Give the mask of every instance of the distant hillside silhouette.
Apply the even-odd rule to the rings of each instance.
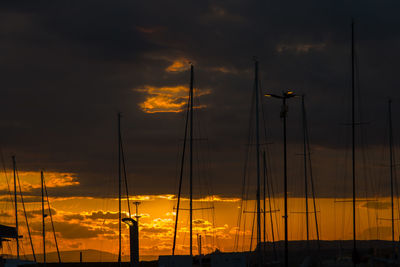
[[[87,250],[82,250],[60,251],[62,262],[79,262],[80,258],[80,252],[82,252],[82,262],[116,262],[118,259],[118,255],[104,251],[89,249]],[[58,262],[57,252],[50,252],[46,254],[46,262]],[[148,255],[139,256],[141,261],[149,261],[158,259],[158,256]],[[43,254],[36,254],[36,258],[38,262],[43,262]],[[32,254],[28,255],[22,255],[21,258],[24,259],[33,260]],[[122,256],[122,261],[129,261],[130,259],[129,255],[124,255],[126,256]],[[6,258],[10,256],[5,255]]]

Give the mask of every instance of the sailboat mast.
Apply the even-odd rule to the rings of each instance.
[[[390,161],[390,175],[391,195],[391,210],[392,236],[392,241],[394,245],[394,201],[393,182],[393,139],[392,120],[392,116],[391,105],[392,101],[389,99],[388,103],[389,119],[389,133]]]
[[[303,138],[303,148],[304,168],[304,175],[305,195],[305,199],[306,219],[306,232],[307,248],[309,248],[309,217],[308,196],[308,187],[307,158],[307,147],[306,142],[307,144],[306,135],[306,116],[305,111],[304,94],[302,97],[302,110]]]
[[[188,123],[190,108],[190,93],[189,96],[187,106],[186,120],[185,125],[185,129],[183,145],[183,150],[181,159],[180,176],[179,182],[178,197],[176,211],[175,223],[174,230],[173,246],[172,251],[172,256],[174,256],[175,255],[176,239],[177,232],[178,222],[180,207],[181,191],[182,187],[183,173],[185,160],[185,156],[187,140],[187,133]]]
[[[119,193],[118,199],[119,203],[119,249],[118,262],[120,266],[121,264],[121,230],[122,224],[121,226],[122,221],[121,214],[121,140],[120,127],[121,113],[118,113],[118,159],[118,183],[119,189],[118,193]]]
[[[17,193],[16,168],[16,163],[15,156],[12,156],[13,167],[14,183],[14,194],[15,212],[15,216],[16,234],[17,259],[19,259],[20,255],[19,254],[19,242],[18,223],[18,218],[17,199]]]
[[[50,206],[49,199],[45,182],[44,177],[43,175],[43,183],[44,191],[46,195],[46,199],[51,222],[54,239],[57,252],[58,260],[60,264],[61,262],[61,258],[59,249],[56,235],[55,231],[54,224],[52,216],[52,214]]]
[[[44,180],[43,171],[41,171],[41,194],[42,212],[42,233],[43,251],[43,261],[45,265],[46,263],[46,257],[45,240],[45,221],[44,204]]]
[[[288,109],[286,104],[288,99],[296,96],[293,91],[288,90],[287,92],[283,92],[282,96],[271,94],[264,95],[268,97],[273,97],[278,99],[282,99],[282,104],[281,117],[283,120],[283,149],[284,175],[284,227],[285,227],[284,231],[285,235],[284,250],[284,267],[288,267],[289,263],[288,264],[289,259],[288,254],[288,202],[287,195],[288,197],[287,190],[287,113]]]
[[[189,151],[190,157],[189,162],[190,160],[190,168],[189,172],[190,172],[189,176],[190,182],[190,256],[193,256],[193,208],[192,204],[193,200],[193,73],[193,65],[191,65],[190,72],[191,72],[190,81],[190,136],[189,134],[190,142],[190,147]]]
[[[261,241],[261,222],[260,191],[260,159],[259,154],[260,156],[259,147],[260,149],[259,138],[259,99],[258,78],[258,62],[259,61],[255,60],[255,101],[256,129],[256,145],[257,177],[257,191],[256,195],[257,199],[257,245],[260,245]]]
[[[284,214],[284,224],[285,230],[284,228],[285,236],[285,247],[284,245],[285,253],[285,267],[288,267],[288,260],[289,262],[288,253],[288,210],[287,189],[287,135],[286,130],[287,132],[286,118],[287,114],[286,113],[286,97],[284,97],[283,100],[283,107],[284,111],[283,118],[283,123],[284,155]]]
[[[354,21],[352,18],[351,31],[351,53],[352,75],[352,174],[353,198],[352,202],[353,206],[353,261],[355,267],[356,261],[355,257],[357,256],[356,235],[356,182],[355,159],[355,61],[354,38]]]
[[[263,243],[264,241],[263,249],[264,254],[265,252],[266,232],[266,175],[267,177],[266,171],[267,169],[266,164],[266,160],[265,149],[263,152],[263,169],[264,173],[263,178]],[[271,209],[270,212],[272,213]]]

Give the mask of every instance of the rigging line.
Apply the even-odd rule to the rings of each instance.
[[[7,185],[8,190],[10,199],[10,203],[14,202],[13,201],[11,190],[11,189],[9,181],[7,174],[6,168],[3,151],[1,147],[0,148],[0,154],[1,160],[3,167],[3,171],[6,179]]]
[[[247,208],[249,198],[250,184],[250,179],[247,179],[250,177],[249,166],[249,162],[251,162],[251,157],[253,154],[251,150],[251,146],[246,146],[246,153],[243,172],[242,201],[241,207],[239,211],[241,216],[242,211],[244,213]],[[253,117],[255,106],[254,108],[256,94],[255,96],[255,90],[251,90],[252,94],[251,102],[250,103],[248,133],[248,143],[253,143],[253,137],[254,139],[253,132]],[[246,230],[247,216],[244,216],[243,224],[242,241],[242,251],[246,250],[245,246],[246,238]]]
[[[33,256],[35,263],[36,261],[36,257],[35,253],[32,239],[31,234],[30,228],[29,225],[26,211],[25,206],[25,205],[22,193],[20,182],[18,171],[16,171],[17,178],[20,195],[24,213],[26,225],[27,225],[28,234],[31,246]]]
[[[302,97],[302,114],[303,142],[303,147],[304,167],[304,176],[305,182],[304,186],[305,190],[305,206],[306,212],[305,216],[306,220],[306,235],[307,243],[306,241],[307,250],[309,250],[309,225],[308,196],[308,181],[307,156],[308,156],[306,152],[307,147],[306,142],[306,121],[305,117],[306,117],[305,111],[304,94]]]
[[[393,177],[394,185],[396,193],[397,206],[398,210],[398,217],[400,217],[400,209],[399,192],[398,187],[397,172],[397,168],[396,164],[394,164],[392,169],[393,173]],[[393,162],[396,162],[396,146],[395,141],[394,139],[392,144],[393,146],[392,154],[392,158]],[[391,134],[394,136],[396,136],[392,134],[394,133]]]
[[[59,263],[62,263],[59,249],[56,235],[53,218],[48,196],[47,187],[43,176],[43,183],[45,191],[48,208],[50,219],[52,227],[53,234],[55,242],[56,249]]]
[[[303,106],[304,118],[304,126],[306,146],[308,162],[309,168],[308,167],[310,180],[312,194],[314,214],[316,232],[317,238],[317,242],[318,250],[320,250],[320,241],[319,228],[317,212],[316,205],[316,200],[314,182],[313,172],[311,156],[311,151],[310,147],[309,134],[307,116],[305,105]]]
[[[393,171],[393,175],[395,188],[396,194],[397,205],[398,213],[398,217],[400,217],[400,204],[399,195],[398,184],[397,173],[396,166],[394,166]],[[393,151],[393,160],[395,160],[395,151]],[[399,229],[399,225],[397,225],[398,227]]]
[[[13,198],[10,185],[10,182],[7,175],[6,166],[3,151],[1,146],[0,148],[0,155],[4,174],[7,184],[8,193],[10,200],[9,204],[10,203],[13,203]],[[12,254],[12,250],[10,245],[11,244],[7,243],[10,253],[11,254]]]
[[[203,197],[205,198],[207,195],[206,190],[207,192],[206,178],[204,166],[204,162],[200,159],[204,158],[202,157],[199,144],[195,144],[195,149],[193,149],[193,161],[194,159],[193,169],[197,168],[193,173],[194,182],[195,182],[194,186],[197,190],[197,194],[199,199]],[[201,132],[200,120],[200,116],[199,111],[192,115],[194,116],[194,120],[193,131],[194,131],[193,136],[197,136],[200,138],[202,137]],[[204,209],[209,206],[206,202],[201,201],[199,202],[201,213],[201,217],[205,219]],[[197,103],[197,98],[193,93],[193,104],[195,107]],[[193,207],[191,210],[195,210]]]
[[[265,256],[266,250],[266,239],[268,239],[267,235],[266,224],[266,190],[267,184],[266,186],[267,172],[266,154],[265,152],[268,148],[267,136],[266,129],[265,116],[264,112],[263,101],[261,100],[261,109],[264,134],[264,138],[266,145],[264,149],[263,150],[263,240],[264,243],[263,248],[263,261]],[[261,79],[258,79],[258,87],[259,99],[263,99],[262,98],[263,96],[261,84]],[[272,211],[271,208],[270,211]]]
[[[199,195],[210,196],[211,199],[200,203],[203,208],[202,211],[202,217],[212,221],[212,247],[215,247],[215,241],[219,247],[218,236],[216,235],[215,224],[215,210],[211,210],[211,217],[209,213],[204,214],[204,210],[213,209],[215,208],[214,203],[214,196],[212,184],[212,180],[209,175],[209,160],[207,160],[209,157],[209,151],[210,149],[206,127],[202,126],[202,121],[201,117],[203,114],[201,107],[198,110],[194,115],[195,129],[200,140],[201,139],[205,139],[206,144],[205,149],[201,149],[199,144],[199,149],[195,150],[196,159],[198,170],[196,177],[199,184]],[[200,107],[202,106],[200,102],[200,98],[196,97],[196,93],[200,89],[196,89],[193,93],[194,93],[194,106]],[[204,243],[203,244],[204,248],[206,244],[206,239],[203,239]],[[196,88],[195,84],[193,88]],[[206,138],[201,138],[204,136]],[[201,146],[202,148],[205,146]],[[204,188],[204,192],[202,191]]]
[[[249,155],[250,146],[246,146],[244,166],[243,171],[242,188],[240,204],[238,214],[237,229],[236,227],[235,242],[234,251],[238,251],[239,247],[240,232],[240,228],[242,219],[242,213],[244,210],[243,208],[246,189],[246,180]],[[249,115],[248,134],[247,139],[247,143],[251,143],[251,134],[252,116],[251,117],[253,106],[254,92],[252,92],[252,97],[250,110]],[[245,219],[244,222],[245,224]]]
[[[206,148],[203,156],[199,154],[203,151],[201,149],[197,150],[197,154],[199,165],[199,172],[203,177],[199,177],[199,182],[203,181],[204,182],[204,186],[208,196],[211,196],[211,200],[208,205],[204,205],[209,208],[213,209],[215,208],[214,201],[214,194],[212,180],[208,175],[210,167],[210,163],[208,159],[210,154],[210,146],[208,140],[207,128],[201,126],[202,120],[199,118],[202,114],[201,109],[198,110],[200,111],[195,114],[195,121],[197,122],[198,128],[197,126],[198,135],[200,138],[204,136],[206,141]],[[219,246],[218,237],[215,230],[215,209],[211,213],[213,225],[213,232],[212,247],[215,247],[214,241],[216,241],[218,247]],[[195,106],[201,107],[200,98],[196,96],[196,89],[194,92],[195,96],[194,98]],[[204,181],[200,179],[203,178]]]
[[[357,253],[356,230],[356,173],[355,162],[356,158],[355,147],[356,147],[355,140],[355,78],[354,80],[355,74],[355,62],[354,31],[354,21],[352,18],[351,31],[351,48],[352,70],[352,189],[353,203],[352,202],[353,217],[353,266],[356,267]]]
[[[386,159],[388,153],[386,149],[389,147],[389,143],[387,139],[389,139],[389,120],[389,116],[386,116],[386,118],[383,137],[383,142],[380,148],[380,152],[378,158],[383,160],[382,161],[386,163],[387,157]],[[381,223],[379,218],[380,214],[378,210],[375,214],[376,234],[376,239],[380,241],[380,231],[379,227]],[[378,179],[377,182],[377,186],[378,190],[377,191],[381,193],[386,192],[385,182]],[[385,169],[379,171],[377,177],[381,177],[380,176],[384,177],[387,175],[386,171],[386,167]],[[390,189],[394,189],[393,184],[392,184]],[[394,200],[392,203],[394,204]],[[394,192],[393,190],[391,193]]]
[[[372,178],[371,180],[371,175],[368,174],[368,165],[367,163],[369,159],[368,154],[368,146],[366,142],[365,129],[362,129],[366,126],[362,122],[360,125],[359,137],[360,135],[360,143],[362,155],[361,154],[362,161],[362,165],[364,174],[362,177],[364,182],[365,192],[365,197],[367,198],[369,197],[368,193],[369,191],[368,181],[374,182]],[[358,95],[358,106],[359,122],[364,121],[363,105],[360,82],[360,69],[359,58],[356,52],[355,54],[356,79],[356,87]],[[372,229],[370,219],[370,215],[369,217],[367,213],[367,218],[368,226],[370,237],[372,236]],[[372,187],[375,188],[377,187]]]
[[[253,239],[254,233],[254,229],[256,218],[256,213],[253,213],[252,232],[251,230],[250,246],[249,250],[251,253],[252,249]],[[255,202],[255,206],[254,210],[256,210],[256,208],[257,204]]]
[[[192,258],[193,254],[193,214],[192,210],[193,200],[193,88],[194,73],[193,66],[192,64],[190,67],[190,88],[189,92],[190,96],[190,110],[189,114],[190,118],[189,131],[189,182],[189,189],[190,199],[189,203],[190,209],[190,231],[190,255]]]
[[[263,253],[261,259],[262,257],[262,263],[266,262],[265,261],[266,249],[266,242],[268,239],[268,234],[266,228],[266,171],[265,154],[265,150],[263,150],[263,211],[262,209],[263,215],[263,246],[262,244]],[[272,213],[272,210],[270,210],[270,213]]]
[[[341,250],[342,241],[344,238],[345,219],[349,219],[349,217],[344,216],[345,214],[346,208],[343,204],[339,204],[335,201],[338,199],[343,199],[348,193],[346,189],[350,180],[348,176],[349,160],[349,146],[350,135],[347,127],[337,127],[336,142],[343,143],[344,151],[344,157],[335,156],[335,174],[336,182],[334,185],[334,201],[333,205],[334,213],[334,217],[338,223],[336,224],[341,226],[339,227],[334,227],[334,236],[336,236],[339,241],[336,246],[339,254]],[[341,102],[346,103],[345,107],[345,111],[342,115],[341,121],[348,121],[349,113],[351,113],[351,105],[346,102],[351,98],[349,92],[346,90],[344,94],[342,95]],[[345,84],[351,83],[350,79],[347,78]],[[340,158],[345,158],[341,161]],[[349,65],[350,68],[350,62]]]
[[[14,199],[15,217],[15,225],[17,238],[16,239],[16,245],[17,255],[17,259],[21,258],[20,257],[19,248],[20,250],[19,241],[19,233],[18,214],[18,208],[17,203],[18,205],[17,196],[17,188],[16,167],[16,163],[15,156],[12,156],[13,168],[13,178],[14,186]]]
[[[176,214],[174,232],[172,255],[174,255],[175,254],[176,242],[177,229],[178,223],[179,211],[181,194],[183,175],[185,156],[186,146],[188,127],[189,114],[190,102],[190,93],[189,93],[186,116],[185,127],[184,140],[183,145],[183,149],[181,161],[180,177],[179,182],[178,196]]]
[[[119,132],[120,138],[119,137],[120,142],[121,154],[122,162],[124,177],[127,200],[127,203],[129,218],[131,218],[131,213],[130,204],[128,188],[127,174],[126,170],[125,159],[123,147],[122,135],[121,132]]]
[[[250,195],[251,183],[251,179],[249,179],[251,175],[250,176],[251,172],[250,168],[247,164],[247,169],[248,173],[247,180],[245,196],[245,205],[243,211],[244,214],[247,209],[248,203],[251,199]],[[247,216],[245,216],[245,222],[243,226],[244,231],[243,232],[242,249],[243,251],[247,250],[245,248],[246,228],[246,224]],[[249,154],[249,160],[247,163],[252,161],[252,156],[254,156],[254,155],[250,149],[248,150]],[[253,138],[253,134],[252,129],[251,127],[250,137]],[[253,139],[251,139],[249,140],[253,141]],[[257,203],[256,201],[255,204]]]
[[[268,195],[269,209],[271,211],[272,211],[271,202],[271,197],[270,190],[268,182],[268,167],[266,163],[265,152],[264,153],[264,176],[265,174],[264,180],[267,180],[266,183]],[[275,239],[273,221],[272,212],[270,212],[270,218],[271,230],[271,234],[273,246],[273,250],[275,261],[278,258],[277,253]],[[265,210],[265,207],[264,208]],[[264,219],[265,221],[265,218]]]
[[[264,106],[264,102],[261,102],[262,119],[264,128],[264,138],[266,143],[265,148],[267,155],[266,159],[267,161],[267,165],[271,167],[271,160],[270,162],[271,157],[271,153],[269,147],[267,128],[267,123],[268,119],[266,115],[266,109]],[[270,177],[267,181],[269,180],[270,186],[269,191],[271,188],[272,195],[272,199],[274,204],[274,208],[276,208],[276,202],[273,184],[273,176],[271,168],[267,168],[268,173],[266,174]],[[277,235],[277,239],[279,240],[279,230],[278,219],[277,214],[275,214],[275,218]],[[262,89],[261,80],[259,80],[260,92],[261,96],[263,95],[262,93]],[[271,197],[269,194],[269,201],[271,202]],[[270,216],[272,216],[273,215],[271,213]],[[271,218],[271,223],[272,221],[272,217]],[[270,210],[272,210],[271,208],[270,206]],[[267,193],[270,194],[270,192]],[[271,207],[271,203],[270,204]]]
[[[42,228],[42,234],[43,256],[43,265],[46,265],[46,242],[45,235],[46,231],[45,227],[45,223],[44,204],[44,180],[43,171],[40,172],[41,180],[41,202]]]
[[[119,234],[118,237],[118,266],[121,267],[122,253],[122,222],[121,213],[122,209],[121,204],[121,157],[121,150],[120,152],[121,146],[120,147],[121,142],[120,139],[121,137],[120,130],[121,119],[121,115],[120,111],[117,115],[118,119],[118,203],[119,209],[118,216],[119,214],[118,221]]]
[[[266,164],[265,155],[265,151],[263,151],[263,172],[263,231],[264,253],[265,255],[265,251],[266,233],[266,212],[265,214],[266,208]]]
[[[257,198],[257,247],[261,242],[261,209],[260,204],[261,206],[260,199],[260,159],[259,132],[259,96],[258,79],[259,81],[258,74],[258,65],[259,61],[255,60],[255,85],[254,90],[256,91],[255,96],[256,94],[256,111],[255,109],[256,117],[256,152],[257,158],[256,156],[257,186],[256,196]],[[257,254],[258,260],[258,265],[261,266],[262,262],[260,254],[258,250]]]
[[[242,237],[242,241],[241,248],[242,252],[245,251],[246,231],[247,220],[247,216],[245,215],[243,215],[243,226]],[[244,204],[245,210],[247,207],[247,202],[245,202]],[[242,208],[241,207],[240,212],[242,212]],[[242,214],[241,215],[242,217]]]
[[[386,138],[388,138],[389,148],[388,155],[389,153],[389,173],[388,173],[390,188],[390,194],[391,214],[391,220],[390,218],[391,224],[391,239],[393,248],[393,250],[395,245],[394,240],[395,240],[394,233],[395,226],[394,225],[394,191],[393,184],[394,186],[393,173],[393,152],[392,154],[393,149],[393,145],[392,124],[391,103],[391,99],[388,99],[388,111],[386,119],[387,119],[386,123],[385,132],[384,137],[385,135],[384,143],[385,141],[384,147],[387,147],[388,145],[386,142]],[[377,231],[377,236],[378,234],[378,222],[379,218],[376,219]],[[383,152],[385,156],[386,152],[383,148]],[[382,157],[383,160],[386,157]]]
[[[345,144],[345,148],[344,171],[344,175],[340,175],[342,179],[342,180],[339,185],[343,185],[342,188],[338,188],[338,190],[335,190],[335,194],[338,192],[343,192],[348,193],[346,190],[346,185],[349,186],[346,182],[349,178],[348,172],[351,172],[351,168],[349,168],[349,162],[351,158],[350,155],[351,147],[350,142],[351,144],[348,134],[345,134],[344,140]],[[341,228],[341,238],[339,244],[338,242],[339,249],[341,252],[343,247],[342,244],[345,239],[345,227],[346,219],[350,219],[350,217],[345,216],[346,210],[346,206],[344,203],[341,205],[344,207],[340,209],[341,216],[340,217],[342,222],[341,223],[342,227]],[[337,201],[334,202],[334,203],[335,207]],[[339,168],[337,168],[337,171],[339,171]],[[339,175],[337,172],[337,174],[335,175]],[[344,196],[341,197],[344,198]],[[340,199],[340,194],[339,197]]]

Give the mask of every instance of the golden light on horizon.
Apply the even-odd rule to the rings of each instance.
[[[98,198],[71,197],[67,198],[50,198],[51,205],[54,210],[53,218],[55,223],[55,228],[61,251],[93,249],[102,251],[116,255],[118,251],[118,200],[114,198]],[[206,199],[196,199],[195,206],[200,207],[204,201],[214,204],[214,216],[198,211],[194,211],[194,241],[198,233],[203,236],[205,241],[204,252],[209,253],[217,248],[222,251],[234,251],[235,234],[238,234],[246,240],[238,250],[248,249],[250,245],[251,229],[254,214],[250,213],[245,215],[248,222],[247,227],[237,230],[237,221],[239,198],[227,198],[220,196],[214,196]],[[176,199],[174,195],[142,195],[129,198],[143,200],[138,213],[142,216],[139,221],[140,235],[140,253],[143,259],[153,259],[160,255],[170,254],[171,252],[176,212],[175,214]],[[351,215],[351,206],[349,201],[330,198],[318,198],[317,203],[317,216],[320,229],[320,239],[325,240],[344,240],[352,238]],[[372,202],[361,199],[357,204],[357,216],[359,220],[357,227],[357,234],[359,239],[377,239],[390,240],[390,235],[387,230],[391,223],[384,218],[390,218],[389,198],[383,198]],[[289,240],[305,240],[305,215],[300,213],[292,213],[304,210],[304,198],[289,198]],[[40,252],[41,240],[40,202],[26,203],[28,218],[33,236],[35,249]],[[177,237],[177,254],[188,254],[189,229],[188,212],[184,210],[180,213]],[[282,210],[273,215],[275,240],[283,240],[283,227]],[[13,210],[11,206],[0,217],[1,222],[13,226]],[[48,251],[55,251],[50,222],[47,218],[46,223],[48,246]],[[29,255],[30,247],[25,226],[21,214],[21,231],[25,250]],[[123,232],[123,255],[129,255],[128,229],[124,225]],[[316,238],[314,215],[310,213],[310,236],[312,240]],[[273,207],[280,208],[283,204],[283,198],[275,198]],[[271,228],[269,218],[266,223],[267,237],[271,242]],[[188,198],[182,198],[182,206],[185,210],[188,206]],[[254,205],[254,200],[246,202],[249,211]],[[128,216],[125,200],[123,206],[123,216]],[[4,204],[5,199],[0,199],[0,203]],[[396,225],[395,233],[399,231]]]

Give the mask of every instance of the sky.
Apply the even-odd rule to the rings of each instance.
[[[0,144],[4,167],[8,173],[0,178],[11,183],[12,155],[16,157],[25,197],[35,199],[40,193],[40,171],[44,170],[49,182],[49,193],[61,224],[67,213],[89,216],[97,212],[115,212],[115,199],[118,194],[117,112],[122,112],[122,132],[130,197],[147,196],[158,201],[160,196],[176,196],[185,122],[185,108],[188,92],[190,63],[194,65],[195,79],[195,170],[196,198],[201,199],[208,193],[225,200],[240,199],[246,155],[250,153],[248,180],[254,177],[254,136],[247,131],[254,126],[254,113],[251,108],[255,56],[259,62],[261,91],[278,94],[288,89],[305,96],[316,194],[322,202],[351,196],[350,180],[351,58],[350,54],[351,18],[355,19],[357,122],[357,187],[361,198],[385,199],[389,195],[388,170],[388,98],[393,100],[393,125],[395,144],[398,139],[399,83],[396,73],[400,32],[397,1],[229,1],[98,1],[5,1],[0,2],[0,75],[2,83],[0,93]],[[263,98],[263,147],[266,151],[270,177],[277,197],[282,196],[282,127],[279,100]],[[299,198],[303,195],[301,108],[300,97],[289,101],[288,127],[289,197]],[[161,213],[150,214],[159,204],[148,205],[149,219],[169,220],[175,202],[170,199]],[[228,215],[215,227],[233,227],[237,216]],[[96,232],[82,241],[80,247],[89,247],[99,235],[112,234]],[[1,182],[0,192],[4,198],[8,197],[7,182]],[[65,203],[78,200],[83,205],[76,210]],[[5,214],[10,207],[6,201],[2,204]],[[250,183],[250,191],[254,192],[254,178]],[[255,195],[250,193],[247,198],[254,199]]]

